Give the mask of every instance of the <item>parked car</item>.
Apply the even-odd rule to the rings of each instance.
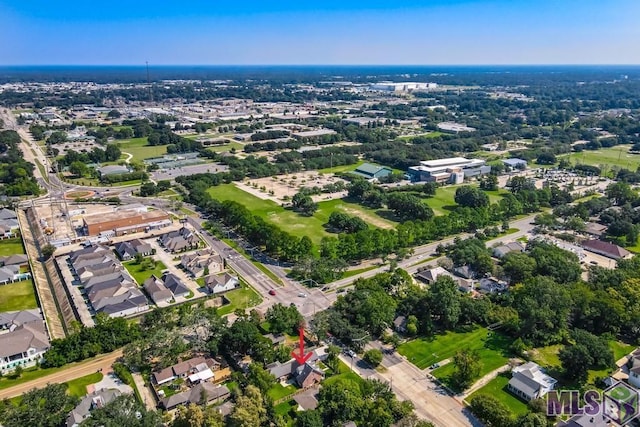
[[[268,293],[271,295],[276,295],[276,291],[274,289],[270,289]]]

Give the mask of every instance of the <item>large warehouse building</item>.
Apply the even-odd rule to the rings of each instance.
[[[468,159],[460,157],[442,159],[421,161],[419,166],[413,166],[408,169],[408,174],[411,181],[416,182],[420,181],[446,183],[459,184],[466,178],[488,174],[491,170],[490,166],[486,165],[486,161],[482,159]]]
[[[136,210],[121,210],[114,212],[86,216],[83,219],[83,230],[85,234],[90,236],[99,235],[109,236],[126,234],[144,231],[150,229],[157,229],[165,227],[171,224],[171,220],[166,212],[158,210],[143,212]]]

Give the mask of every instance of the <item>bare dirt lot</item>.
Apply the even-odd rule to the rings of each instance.
[[[280,204],[293,196],[300,191],[301,188],[306,187],[310,188],[317,187],[321,188],[328,184],[335,184],[339,182],[346,184],[346,181],[331,174],[322,174],[316,171],[305,171],[296,173],[264,178],[246,180],[235,184],[243,190],[264,200],[271,200]],[[338,192],[336,193],[325,193],[312,197],[316,202],[341,198],[345,196],[347,192]]]

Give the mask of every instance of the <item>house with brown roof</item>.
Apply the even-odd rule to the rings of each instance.
[[[160,244],[169,252],[174,253],[193,249],[197,248],[200,243],[199,239],[192,231],[185,227],[182,227],[181,229],[164,234],[158,239]]]
[[[186,379],[190,375],[200,372],[205,369],[209,369],[215,366],[216,362],[212,359],[206,359],[203,357],[199,356],[178,363],[174,365],[152,373],[152,377],[158,386],[178,378]]]
[[[180,265],[195,278],[201,277],[210,274],[214,274],[222,272],[224,269],[224,263],[221,256],[208,248],[184,255],[181,258]]]
[[[625,249],[617,245],[607,242],[601,240],[597,240],[587,240],[582,242],[582,247],[586,250],[610,258],[617,260],[620,259],[625,259],[633,257],[633,254]]]

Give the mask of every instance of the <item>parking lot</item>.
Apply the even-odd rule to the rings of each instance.
[[[191,165],[162,170],[158,170],[151,173],[151,176],[154,181],[165,180],[172,180],[179,176],[206,173],[212,173],[225,172],[228,170],[228,166],[217,163],[202,163],[204,164]]]

